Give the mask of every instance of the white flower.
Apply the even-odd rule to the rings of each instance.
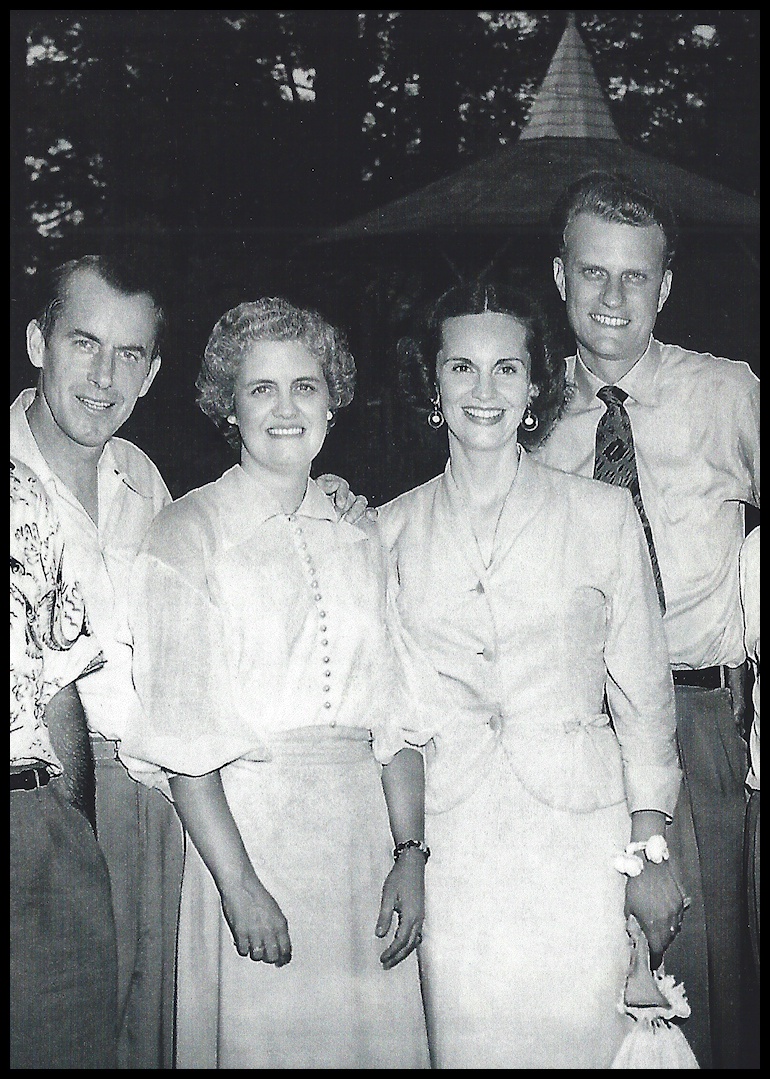
[[[619,872],[628,876],[633,877],[638,876],[643,870],[643,864],[642,859],[635,854],[625,852],[616,856],[613,861],[613,867]]]
[[[665,838],[661,835],[653,835],[648,839],[644,848],[647,859],[655,864],[659,864],[669,859],[669,852]]]

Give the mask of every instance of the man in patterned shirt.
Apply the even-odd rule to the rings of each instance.
[[[10,717],[10,1016],[11,1068],[114,1068],[116,1059],[117,961],[108,871],[95,837],[94,770],[87,727],[75,682],[102,666],[102,655],[90,630],[81,593],[65,559],[60,526],[35,475],[20,462],[10,459],[11,552],[10,557],[11,702]]]
[[[118,1068],[157,1069],[172,1067],[172,1030],[176,918],[182,867],[182,830],[173,807],[160,793],[134,781],[117,756],[128,716],[138,704],[131,676],[131,639],[127,614],[128,583],[134,559],[152,519],[171,497],[155,465],[136,445],[114,436],[149,389],[160,366],[158,339],[163,316],[143,266],[134,259],[88,255],[55,269],[39,312],[27,328],[27,352],[39,375],[36,388],[22,391],[10,410],[11,453],[36,473],[60,521],[70,559],[106,660],[102,668],[78,685],[95,759],[96,815],[100,844],[109,870],[118,952]]]

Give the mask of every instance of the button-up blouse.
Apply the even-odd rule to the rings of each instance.
[[[237,464],[215,482],[187,494],[159,514],[135,563],[129,608],[134,640],[134,679],[142,708],[124,736],[121,754],[137,776],[142,773],[136,759],[180,774],[201,775],[240,758],[270,760],[269,736],[291,729],[320,725],[370,728],[376,758],[386,764],[403,745],[400,687],[385,619],[387,560],[374,526],[355,527],[337,519],[329,500],[311,480],[299,510],[287,515],[264,488]]]
[[[406,682],[420,709],[416,742],[430,737],[428,774],[428,799],[436,812],[459,802],[483,778],[490,755],[503,750],[523,784],[547,805],[581,812],[627,800],[629,810],[656,809],[672,815],[679,788],[673,689],[661,619],[644,536],[629,492],[538,465],[524,451],[497,527],[490,565],[484,563],[450,467],[439,477],[389,503],[379,511],[379,528],[392,557],[392,597],[401,627],[399,643]],[[603,708],[605,687],[615,733]]]

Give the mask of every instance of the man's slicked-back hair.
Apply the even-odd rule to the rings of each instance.
[[[165,316],[160,295],[160,287],[146,265],[136,257],[100,254],[88,254],[57,265],[44,278],[42,295],[39,304],[39,311],[36,320],[47,343],[54,327],[59,307],[65,302],[68,285],[74,274],[81,270],[90,270],[97,274],[104,282],[116,291],[126,296],[145,294],[150,297],[154,305],[157,318],[157,325],[152,359],[160,353],[160,344],[165,322]]]
[[[581,213],[593,214],[607,221],[639,227],[659,226],[665,239],[664,269],[669,267],[675,252],[678,236],[678,224],[674,211],[657,195],[620,174],[596,172],[585,176],[568,187],[556,202],[552,215],[552,225],[557,237],[559,255],[563,258],[566,248],[566,235],[572,222]]]

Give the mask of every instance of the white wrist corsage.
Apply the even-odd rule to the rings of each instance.
[[[637,876],[643,871],[644,862],[637,852],[643,851],[647,860],[656,864],[660,864],[664,861],[669,859],[669,851],[665,838],[661,835],[654,835],[645,841],[628,844],[623,853],[616,856],[613,862],[614,868],[622,874],[633,877]]]

